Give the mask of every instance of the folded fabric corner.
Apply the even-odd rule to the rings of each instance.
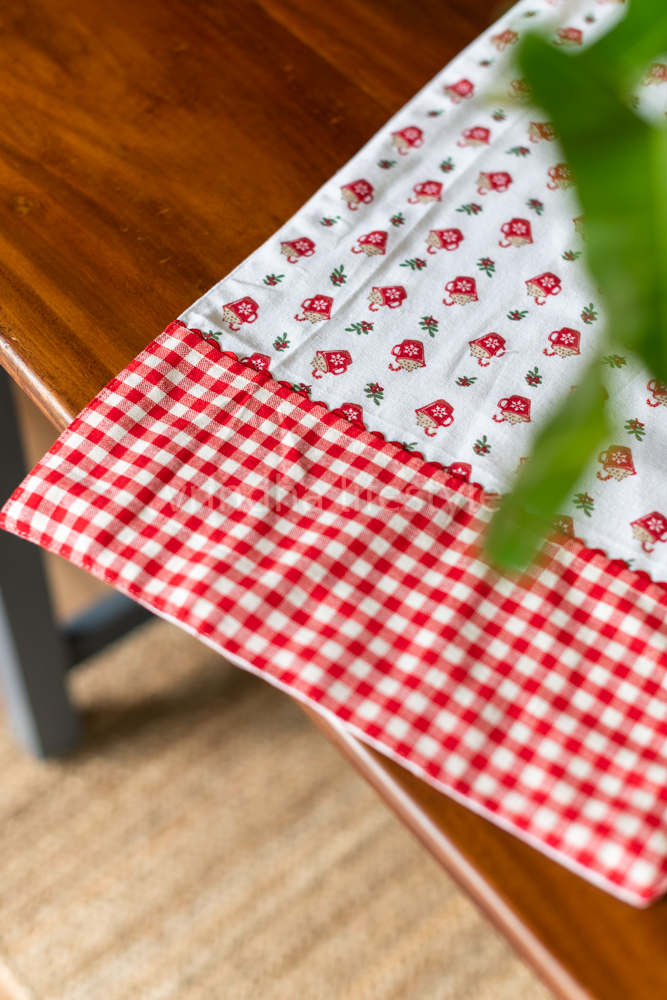
[[[515,579],[500,576],[484,561],[479,543],[494,506],[481,488],[390,441],[223,352],[217,344],[176,321],[83,411],[2,509],[0,526],[69,559],[293,695],[334,714],[358,735],[436,786],[617,896],[643,906],[667,889],[667,839],[663,833],[667,770],[664,747],[667,719],[666,590],[563,534],[548,546],[529,575]]]

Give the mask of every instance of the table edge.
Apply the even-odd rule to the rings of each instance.
[[[32,373],[25,361],[8,341],[6,333],[0,327],[0,363],[10,376],[55,427],[61,434],[75,417],[44,382]]]

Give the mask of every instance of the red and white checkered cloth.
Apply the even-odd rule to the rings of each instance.
[[[538,566],[520,580],[498,576],[480,556],[480,534],[491,515],[483,492],[233,359],[177,322],[152,344],[82,412],[3,508],[0,525],[71,560],[287,691],[328,710],[360,736],[428,781],[620,898],[641,907],[667,889],[667,752],[667,593],[662,587],[570,539],[549,545]]]

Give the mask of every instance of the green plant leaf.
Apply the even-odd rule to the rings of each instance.
[[[667,378],[667,337],[655,333],[664,326],[667,285],[663,280],[667,258],[667,203],[667,135],[637,117],[596,70],[598,60],[592,57],[597,46],[578,57],[569,57],[551,47],[541,38],[529,36],[521,53],[521,65],[533,87],[536,98],[553,119],[578,186],[588,225],[587,254],[589,266],[607,298],[611,340],[639,353],[659,378]],[[646,5],[654,0],[633,0]]]
[[[614,356],[620,348],[637,353],[656,377],[667,382],[667,133],[643,121],[628,107],[629,89],[653,58],[667,47],[667,10],[663,0],[632,0],[626,18],[595,45],[575,56],[563,53],[538,35],[528,35],[519,54],[520,68],[533,89],[535,101],[547,112],[556,129],[577,184],[587,223],[586,258],[605,299],[608,336],[600,351]],[[564,400],[561,409],[539,435],[529,462],[523,464],[514,493],[504,499],[487,535],[487,551],[501,568],[525,568],[562,502],[567,497],[605,433],[601,387],[593,364],[578,389]]]
[[[532,455],[522,466],[515,491],[505,496],[500,509],[493,519],[486,537],[487,552],[498,566],[522,570],[530,562],[563,501],[569,496],[587,461],[608,432],[602,408],[606,395],[599,381],[599,368],[595,365],[590,367],[581,383],[569,394],[559,412],[537,437]]]
[[[625,18],[588,51],[598,63],[598,72],[607,76],[622,95],[645,68],[649,61],[667,48],[667,9],[662,0],[632,0]]]

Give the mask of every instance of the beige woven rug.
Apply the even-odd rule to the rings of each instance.
[[[85,714],[87,737],[84,748],[67,760],[43,764],[23,756],[0,727],[0,989],[8,1000],[434,1000],[548,1000],[549,996],[435,864],[287,697],[234,667],[171,625],[157,621],[143,627],[73,676],[74,695]],[[61,608],[84,599],[87,579],[55,574]]]
[[[74,679],[75,694],[86,715],[88,737],[84,749],[65,762],[41,764],[21,756],[5,733],[0,736],[0,958],[16,985],[3,983],[9,997],[60,1000],[422,1000],[545,1000],[548,995],[430,859],[286,696],[232,667],[169,624],[149,624]]]

